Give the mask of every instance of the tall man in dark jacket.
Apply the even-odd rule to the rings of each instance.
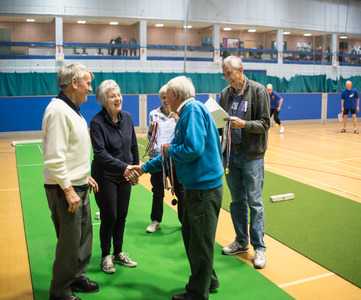
[[[224,165],[226,169],[226,181],[231,193],[232,201],[230,205],[231,214],[236,233],[236,239],[232,244],[222,249],[223,254],[232,255],[249,251],[248,218],[248,206],[250,210],[250,239],[255,251],[255,257],[253,263],[255,268],[264,268],[266,264],[265,252],[266,248],[263,238],[264,234],[264,209],[262,199],[262,191],[264,179],[264,157],[267,146],[268,130],[270,126],[270,109],[269,94],[264,86],[247,78],[243,73],[242,60],[236,56],[229,56],[222,63],[223,74],[229,85],[221,93],[219,101],[220,105],[230,115],[229,126],[223,130],[223,146],[227,145],[230,149],[230,153],[224,150]],[[224,138],[228,136],[228,130],[231,130],[230,138]]]

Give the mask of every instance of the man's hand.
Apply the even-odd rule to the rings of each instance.
[[[247,122],[237,117],[230,117],[223,120],[226,121],[230,121],[231,123],[231,128],[245,128],[246,123]]]
[[[80,198],[76,193],[73,187],[74,186],[69,186],[69,187],[63,190],[65,194],[66,199],[69,205],[68,212],[70,212],[74,213],[81,205]]]
[[[167,143],[165,144],[163,144],[162,147],[162,152],[164,156],[168,156],[168,150],[170,146],[172,146],[171,144]]]
[[[92,177],[88,176],[87,175],[88,179],[89,187],[89,192],[90,194],[93,190],[93,193],[95,193],[99,191],[99,188],[97,183]]]
[[[138,181],[139,176],[140,176],[136,169],[132,165],[128,165],[123,175],[126,179],[127,180],[132,182],[133,183],[137,183]]]

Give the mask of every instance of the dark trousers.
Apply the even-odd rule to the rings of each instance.
[[[131,189],[131,184],[126,181],[120,182],[104,179],[106,180],[98,180],[99,191],[95,194],[95,198],[100,211],[100,217],[101,221],[100,230],[100,237],[102,256],[103,257],[110,255],[111,243],[113,238],[113,255],[119,254],[122,250],[123,240],[126,218],[128,211]]]
[[[164,187],[163,184],[163,175],[162,171],[151,173],[151,177],[150,179],[152,186],[153,198],[151,216],[151,220],[161,223],[163,214]],[[178,200],[178,217],[180,222],[182,223],[183,213],[183,207],[184,189],[183,185],[179,183],[176,175],[175,168],[173,168],[174,190]],[[167,174],[168,176],[168,171]]]
[[[279,116],[280,111],[279,111],[276,109],[270,109],[270,116],[271,118],[273,114],[274,116],[274,121],[279,125],[281,125],[281,122],[278,116]]]
[[[189,298],[194,300],[209,299],[209,288],[217,283],[218,279],[213,269],[214,249],[215,237],[219,213],[221,207],[223,192],[223,185],[216,188],[208,190],[185,190],[182,230],[183,239],[191,270],[191,275],[189,279],[187,291]]]
[[[85,272],[89,264],[92,250],[92,226],[89,196],[87,190],[80,192],[76,191],[81,200],[81,207],[74,213],[68,212],[69,206],[62,189],[60,187],[56,188],[45,189],[48,202],[58,241],[56,248],[55,260],[53,266],[53,275],[50,288],[50,294],[57,297],[71,296],[72,292],[70,286],[73,282],[80,281],[87,279]]]

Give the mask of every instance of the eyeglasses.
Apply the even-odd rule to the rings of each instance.
[[[233,76],[234,74],[237,70],[238,69],[234,70],[233,72],[229,72],[223,73],[222,78],[225,79]]]

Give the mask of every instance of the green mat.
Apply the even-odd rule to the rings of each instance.
[[[354,284],[361,288],[361,204],[348,199],[267,171],[266,170],[263,196],[265,211],[265,232],[269,235]],[[278,195],[287,193],[295,193],[295,199],[281,202],[271,203],[268,198],[273,195]],[[227,184],[224,184],[224,195],[222,207],[228,211],[231,199]]]
[[[130,300],[143,299],[170,300],[173,294],[183,293],[190,271],[182,241],[180,226],[176,213],[172,209],[165,205],[162,229],[152,234],[146,234],[146,228],[150,222],[151,200],[151,193],[139,184],[132,189],[129,213],[127,218],[123,250],[139,263],[136,268],[128,268],[117,265],[115,274],[109,275],[100,270],[100,260],[99,221],[93,219],[94,238],[93,243],[93,254],[87,273],[90,279],[98,282],[100,286],[100,292],[92,294],[77,294],[83,299],[123,299]],[[23,212],[31,273],[35,299],[48,299],[52,268],[55,252],[56,238],[43,186],[41,171],[44,167],[42,163],[41,145],[35,144],[16,145],[16,153]],[[221,255],[221,246],[216,243],[215,252],[215,268],[221,285],[217,292],[210,295],[210,299],[291,299],[289,295],[250,266],[236,257]],[[91,196],[92,214],[98,211],[93,196]]]

